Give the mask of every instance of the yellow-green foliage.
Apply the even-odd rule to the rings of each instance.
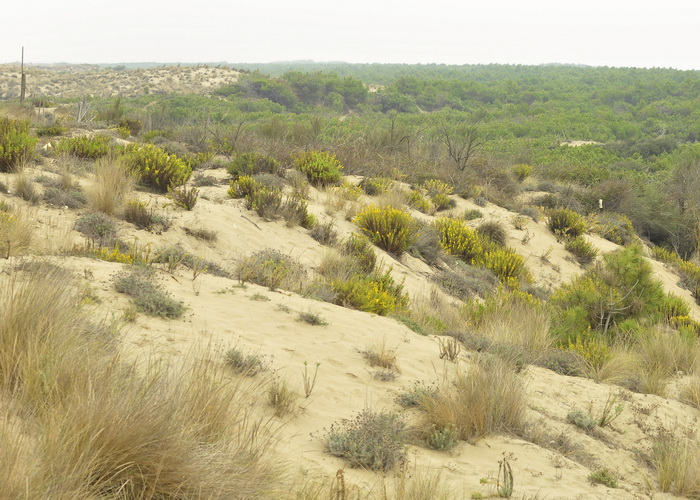
[[[365,208],[355,216],[354,222],[374,244],[388,252],[399,255],[408,249],[415,241],[418,236],[418,225],[416,220],[409,214],[399,209],[387,206],[383,207],[372,205]]]
[[[468,227],[465,221],[460,219],[445,218],[441,218],[434,221],[434,226],[438,230],[440,243],[445,252],[460,258],[470,264],[483,250],[483,246],[480,239],[475,231]]]
[[[364,192],[370,196],[383,194],[389,190],[395,183],[392,179],[384,177],[370,177],[363,179],[360,185]]]
[[[103,157],[110,153],[111,147],[111,137],[105,134],[97,134],[91,137],[87,136],[82,136],[64,139],[60,141],[55,150],[60,153],[66,153],[84,159],[95,159]]]
[[[679,255],[674,252],[669,251],[661,247],[653,247],[652,252],[654,257],[659,260],[671,264],[677,271],[681,278],[681,285],[691,291],[696,301],[700,304],[700,266],[682,259]]]
[[[556,234],[566,237],[574,237],[579,236],[586,232],[587,226],[585,219],[575,211],[565,208],[550,210],[547,224],[550,230]]]
[[[277,174],[280,169],[280,164],[275,158],[259,153],[242,153],[237,155],[227,168],[228,173],[235,179],[241,176],[248,176],[260,173],[266,173]]]
[[[453,187],[446,183],[437,179],[431,179],[424,182],[420,187],[427,192],[428,196],[437,210],[440,211],[454,206],[454,201],[448,196],[453,194]]]
[[[507,247],[502,247],[487,251],[478,256],[475,263],[488,269],[498,276],[501,281],[506,283],[514,279],[516,280],[523,279],[530,282],[531,276],[526,266],[524,259],[511,248]]]
[[[151,144],[133,144],[126,147],[123,153],[125,162],[139,178],[141,183],[158,191],[164,193],[171,189],[184,184],[191,177],[192,170],[179,157],[167,153],[163,150]]]
[[[431,211],[432,205],[428,199],[420,192],[415,190],[411,190],[408,195],[407,203],[410,207],[415,209],[423,213],[427,213]]]
[[[313,150],[301,154],[295,158],[294,167],[306,175],[310,183],[314,185],[326,186],[339,183],[342,179],[342,173],[343,167],[333,154],[322,151]]]
[[[568,349],[580,356],[586,361],[589,366],[595,370],[599,369],[612,358],[612,353],[608,345],[601,339],[589,335],[583,340],[580,335],[573,342],[569,341]]]
[[[518,180],[521,182],[525,180],[528,176],[529,177],[532,171],[532,166],[527,164],[520,164],[513,167],[513,172]]]
[[[532,296],[530,293],[524,292],[516,288],[511,288],[501,284],[495,293],[486,295],[483,300],[470,299],[462,307],[462,311],[463,315],[472,326],[477,329],[481,327],[485,320],[502,315],[506,314],[510,311],[522,308],[529,309],[535,309],[540,308],[542,304],[540,300]]]
[[[20,120],[15,120],[7,118],[0,118],[0,172],[7,172],[12,170],[22,162],[30,157],[37,141],[37,137],[32,137],[29,132],[30,128],[29,122]]]
[[[565,249],[574,255],[577,261],[582,264],[587,264],[593,261],[598,254],[598,250],[582,236],[577,236],[579,237],[569,238],[565,243]]]
[[[257,190],[261,189],[264,186],[258,181],[250,176],[240,176],[238,179],[230,182],[230,186],[228,191],[228,195],[233,198],[244,198]]]
[[[344,180],[339,186],[334,186],[332,190],[336,195],[350,201],[358,201],[360,197],[363,193],[363,189],[359,186],[355,184],[352,184]]]
[[[336,303],[363,311],[381,315],[385,315],[393,312],[398,309],[405,308],[408,304],[408,295],[403,292],[403,284],[396,284],[389,271],[383,274],[373,273],[369,275],[356,275],[347,280],[335,280],[330,284],[337,294]]]

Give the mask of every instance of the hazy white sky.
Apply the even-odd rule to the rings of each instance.
[[[0,63],[18,61],[24,44],[26,62],[116,63],[121,62],[263,62],[307,59],[322,61],[424,63],[507,63],[516,64],[567,63],[597,65],[700,69],[700,1],[696,0],[584,0],[577,2],[558,0],[345,0],[160,0],[9,0],[3,3],[0,36]]]

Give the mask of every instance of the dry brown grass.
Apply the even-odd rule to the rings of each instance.
[[[0,258],[9,258],[10,256],[21,255],[31,248],[34,225],[28,216],[21,210],[7,206],[7,210],[0,210]]]
[[[89,206],[94,210],[113,215],[119,211],[123,206],[133,188],[135,183],[135,179],[123,162],[117,158],[112,156],[98,159],[95,164],[95,173],[94,182],[91,187],[87,190],[87,195]]]
[[[476,330],[479,334],[495,342],[520,347],[528,354],[528,359],[535,361],[553,346],[553,340],[550,334],[550,323],[549,316],[544,308],[523,302],[514,302],[510,307],[501,309],[495,313],[483,318]]]
[[[452,427],[457,431],[460,439],[472,441],[497,432],[519,434],[523,431],[526,404],[523,380],[506,361],[494,357],[486,359],[482,359],[470,366],[467,370],[459,371],[452,384],[443,386],[436,396],[423,398],[420,405],[425,412],[425,428],[438,430]]]
[[[656,471],[659,484],[659,489],[663,492],[671,492],[677,495],[687,497],[698,497],[700,493],[700,446],[695,440],[681,436],[675,436],[673,431],[662,431],[653,441],[651,453],[651,463]]]
[[[71,273],[44,262],[13,272],[1,296],[0,313],[0,396],[11,399],[12,405],[4,405],[0,438],[8,457],[0,468],[0,492],[17,492],[12,498],[92,499],[98,497],[121,499],[191,498],[260,498],[272,493],[277,483],[277,470],[267,459],[266,425],[248,413],[255,389],[247,391],[243,383],[232,380],[221,369],[221,363],[205,352],[190,356],[196,360],[170,367],[156,362],[128,365],[121,360],[117,349],[105,349],[110,337],[95,330],[79,306],[79,297],[70,284]],[[25,432],[17,432],[9,408],[19,415],[33,417]]]
[[[680,388],[680,400],[697,408],[700,409],[700,375],[694,375],[685,381]]]

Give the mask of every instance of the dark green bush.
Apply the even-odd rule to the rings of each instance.
[[[598,254],[598,250],[582,236],[567,239],[565,243],[565,249],[573,255],[579,263],[585,265],[593,261]]]
[[[563,237],[576,237],[585,233],[587,229],[587,225],[585,220],[581,215],[574,211],[566,208],[549,210],[547,225],[552,232]]]
[[[366,236],[376,245],[386,251],[398,255],[409,249],[418,236],[418,225],[415,219],[409,214],[399,209],[388,207],[380,207],[372,205],[367,207],[357,214],[354,221]]]
[[[8,172],[13,170],[23,162],[31,157],[37,138],[30,136],[30,125],[28,121],[15,120],[7,118],[0,118],[0,172]]]

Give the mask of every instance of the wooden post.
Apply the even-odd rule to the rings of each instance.
[[[23,105],[25,97],[26,87],[26,76],[24,72],[24,47],[22,47],[21,68],[21,88],[20,101],[20,105]]]

